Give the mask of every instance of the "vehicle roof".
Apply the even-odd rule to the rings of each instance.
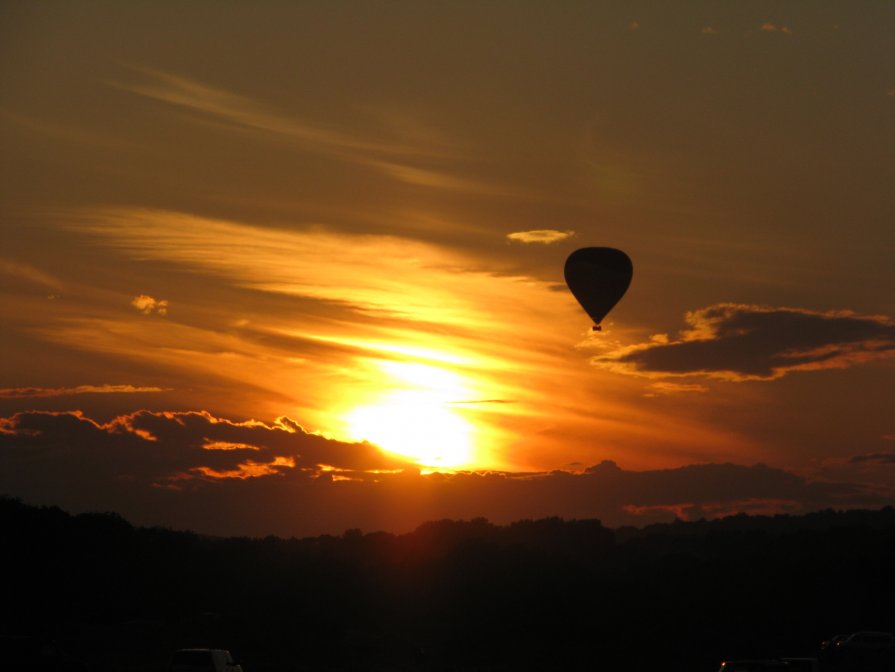
[[[722,668],[739,666],[772,667],[787,667],[787,663],[780,659],[733,659],[731,660],[724,661],[720,664]]]
[[[176,651],[226,651],[225,649],[211,648],[181,648]]]
[[[758,663],[769,664],[779,664],[784,661],[781,659],[732,659],[721,662],[722,665],[729,664]]]

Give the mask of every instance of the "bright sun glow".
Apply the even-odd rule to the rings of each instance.
[[[394,391],[386,393],[367,404],[355,408],[345,416],[350,434],[357,440],[367,440],[388,451],[410,458],[421,466],[451,469],[469,464],[473,458],[473,426],[451,405],[468,398],[469,391],[463,378],[456,373],[434,366],[420,364],[378,360],[375,364],[386,377]]]
[[[348,421],[351,432],[355,437],[368,440],[386,450],[412,459],[422,466],[452,468],[463,466],[471,461],[472,449],[472,429],[469,423],[454,411],[423,393],[406,392],[396,394],[375,405],[360,407],[349,414]]]

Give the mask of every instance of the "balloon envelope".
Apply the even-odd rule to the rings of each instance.
[[[590,247],[576,250],[566,260],[564,274],[566,283],[572,293],[597,326],[622,297],[630,285],[633,272],[633,265],[628,255],[618,249],[603,247]]]

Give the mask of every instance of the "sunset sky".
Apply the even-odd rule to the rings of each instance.
[[[599,518],[614,525],[745,512],[789,512],[895,503],[895,4],[878,2],[405,2],[3,2],[0,14],[0,493],[75,510],[118,511],[137,523],[187,527],[218,534],[338,534],[348,528],[408,530],[427,519],[485,517],[496,522],[552,515]],[[588,246],[619,247],[634,261],[632,286],[598,332],[563,284],[563,262],[574,249]]]

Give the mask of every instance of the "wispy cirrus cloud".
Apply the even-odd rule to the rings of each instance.
[[[55,290],[59,290],[63,288],[63,282],[52,275],[30,264],[25,263],[5,258],[0,258],[0,275],[14,278]]]
[[[150,386],[118,385],[104,384],[106,385],[83,385],[71,387],[57,387],[53,388],[35,387],[0,388],[0,399],[32,398],[53,397],[87,394],[123,394],[156,393],[167,391],[165,388]]]
[[[895,323],[887,317],[859,315],[848,311],[814,311],[803,309],[726,303],[707,307],[688,313],[685,319],[690,327],[673,340],[663,336],[646,343],[623,347],[591,359],[594,365],[620,372],[656,378],[671,376],[705,376],[728,381],[773,380],[793,372],[840,368],[895,355]]]
[[[142,96],[208,116],[217,121],[228,122],[234,126],[266,132],[287,137],[311,147],[332,152],[346,152],[385,156],[403,155],[408,156],[442,156],[443,152],[392,142],[371,140],[277,111],[253,99],[185,77],[150,68],[132,67],[132,71],[142,75],[142,81],[109,81],[112,86]]]
[[[286,140],[303,150],[338,158],[370,169],[397,181],[415,186],[480,193],[503,193],[524,194],[522,190],[493,185],[484,179],[473,180],[464,177],[445,163],[465,157],[457,149],[457,143],[450,143],[436,133],[420,133],[416,123],[408,137],[402,137],[392,124],[389,132],[363,134],[338,128],[275,109],[263,102],[186,77],[150,68],[130,67],[140,77],[134,81],[109,81],[110,86],[197,114],[219,125],[224,124],[236,129],[270,134]]]
[[[446,323],[474,328],[497,328],[507,323],[505,318],[495,317],[493,305],[507,303],[501,299],[510,291],[518,295],[522,289],[519,279],[498,277],[485,271],[470,268],[470,260],[460,254],[426,242],[385,235],[356,235],[333,232],[318,226],[299,230],[274,229],[168,211],[133,208],[69,213],[71,229],[100,238],[104,243],[134,258],[173,263],[230,280],[237,285],[257,290],[316,299],[368,315],[412,321]],[[533,305],[551,295],[548,282],[536,283],[528,277],[525,291],[539,295],[530,299]],[[140,310],[158,310],[161,302],[145,295],[133,305]]]
[[[551,229],[542,229],[538,230],[532,230],[515,232],[507,234],[507,239],[514,242],[518,242],[528,244],[543,244],[548,245],[568,239],[575,235],[575,231],[569,230],[563,231]]]

